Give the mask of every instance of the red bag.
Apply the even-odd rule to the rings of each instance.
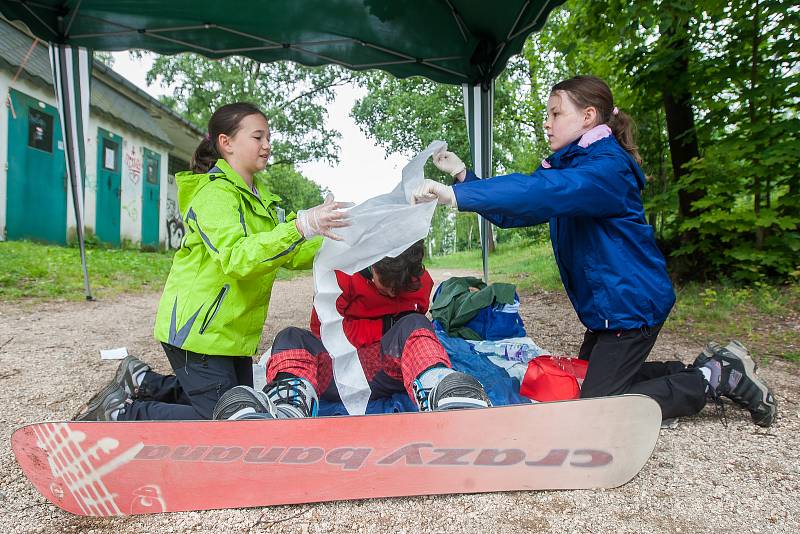
[[[580,385],[585,377],[588,365],[588,361],[575,358],[552,356],[539,356],[530,361],[520,387],[520,394],[533,400],[541,402],[577,399],[580,395]]]

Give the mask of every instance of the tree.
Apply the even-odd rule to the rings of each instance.
[[[308,208],[320,204],[323,200],[323,191],[318,184],[308,179],[290,165],[281,165],[279,166],[270,166],[258,176],[266,180],[271,192],[283,198],[280,206],[288,212]]]
[[[163,102],[196,124],[205,125],[213,111],[224,104],[237,101],[249,101],[259,106],[268,116],[273,136],[273,165],[296,164],[311,160],[324,159],[331,163],[337,162],[338,141],[340,134],[327,123],[327,105],[333,101],[335,88],[349,82],[353,74],[336,67],[309,68],[290,62],[261,63],[245,57],[231,57],[219,60],[211,60],[195,54],[182,54],[174,56],[157,56],[147,75],[148,83],[158,82],[165,87],[175,85],[174,95],[162,98]]]
[[[369,92],[356,103],[352,111],[352,116],[363,131],[388,151],[410,155],[421,150],[434,140],[446,140],[449,149],[461,157],[470,166],[470,152],[461,87],[436,83],[424,78],[416,77],[398,79],[381,72],[369,72],[359,76],[358,80]],[[539,118],[530,116],[524,107],[518,105],[524,98],[527,91],[522,62],[516,62],[498,79],[495,86],[495,116],[493,164],[495,174],[537,166],[534,147],[535,129]],[[452,251],[447,245],[458,249],[469,248],[480,241],[475,215],[459,214],[454,220],[444,216],[434,216],[432,239],[438,244],[434,248],[436,253],[448,253]],[[425,174],[448,183],[451,177],[445,176],[429,164]],[[444,237],[444,232],[455,232],[454,241]],[[495,243],[490,234],[490,251]]]

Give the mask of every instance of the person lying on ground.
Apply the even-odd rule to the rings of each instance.
[[[676,299],[664,260],[644,212],[641,192],[646,182],[634,140],[632,119],[614,105],[612,92],[604,81],[592,76],[579,76],[560,82],[552,88],[547,105],[545,129],[552,152],[533,174],[511,174],[480,181],[453,152],[443,151],[433,156],[435,166],[456,178],[452,187],[427,179],[414,194],[417,201],[434,200],[462,211],[477,212],[501,228],[530,226],[549,221],[551,242],[565,290],[586,330],[579,355],[589,363],[580,397],[585,398],[634,393],[650,396],[659,403],[664,419],[695,414],[705,406],[707,396],[717,400],[724,395],[750,411],[754,423],[769,427],[778,416],[775,396],[757,375],[755,363],[742,345],[727,348],[711,345],[690,367],[678,362],[645,362]]]
[[[447,354],[434,332],[432,324],[426,315],[434,282],[423,266],[424,246],[420,240],[395,258],[386,257],[370,267],[352,275],[335,272],[342,293],[335,304],[343,319],[343,331],[348,341],[355,347],[370,388],[370,399],[389,397],[396,393],[405,391],[421,411],[484,407],[490,404],[482,386],[474,377],[453,370]],[[214,409],[214,419],[238,419],[312,417],[318,414],[318,398],[336,402],[340,399],[332,371],[332,361],[320,337],[320,322],[313,308],[309,330],[289,326],[276,335],[266,369],[268,385],[261,392],[249,386],[237,386],[224,394]]]
[[[257,351],[274,281],[279,268],[309,269],[322,241],[313,236],[323,235],[336,240],[335,229],[349,224],[341,210],[346,204],[334,202],[331,196],[321,205],[284,217],[276,204],[279,200],[255,174],[265,169],[271,150],[269,125],[265,114],[249,102],[221,106],[209,119],[207,135],[196,149],[190,171],[176,174],[179,206],[188,232],[175,256],[159,305],[155,323],[155,337],[162,345],[174,373],[167,376],[152,371],[149,365],[131,356],[121,363],[114,379],[87,403],[78,420],[185,420],[210,419],[216,403],[227,390],[240,384],[252,385],[252,357]]]

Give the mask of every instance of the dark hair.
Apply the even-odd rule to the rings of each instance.
[[[422,261],[424,257],[424,243],[421,239],[396,257],[385,257],[372,266],[373,271],[377,273],[382,284],[396,293],[418,290],[421,286],[420,278],[424,272],[424,267]]]
[[[576,76],[558,83],[551,89],[551,95],[562,90],[578,106],[584,108],[593,106],[597,111],[599,121],[608,125],[620,145],[641,165],[642,161],[634,140],[635,124],[631,117],[619,109],[615,115],[614,110],[613,96],[606,82],[596,76]]]
[[[217,142],[219,135],[233,136],[239,130],[242,119],[250,115],[259,114],[266,119],[266,115],[255,105],[245,102],[237,102],[221,106],[213,113],[208,122],[207,133],[194,152],[190,166],[192,172],[199,174],[206,173],[222,157],[217,147]]]

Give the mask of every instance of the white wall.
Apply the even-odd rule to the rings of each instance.
[[[89,118],[89,139],[86,156],[86,215],[87,227],[94,231],[97,227],[97,151],[98,127],[122,137],[122,175],[120,181],[120,238],[136,243],[142,242],[142,193],[144,174],[144,148],[158,153],[161,157],[159,181],[160,185],[158,239],[161,244],[165,243],[167,234],[166,217],[167,195],[167,150],[131,130],[126,129],[101,117],[94,115]]]
[[[142,227],[141,214],[142,209],[143,147],[160,154],[160,184],[159,243],[166,244],[167,196],[174,198],[169,189],[176,187],[168,181],[168,148],[127,129],[90,111],[89,125],[87,129],[85,198],[84,205],[84,223],[86,228],[94,232],[96,228],[97,212],[97,184],[98,126],[122,137],[121,215],[120,219],[121,239],[140,243]],[[18,80],[12,84],[9,72],[2,70],[0,74],[0,96],[3,100],[0,106],[0,241],[5,237],[7,197],[8,128],[9,110],[4,103],[10,87],[48,104],[57,107],[54,95],[24,80]],[[70,191],[67,197],[67,235],[74,234],[76,226]]]

